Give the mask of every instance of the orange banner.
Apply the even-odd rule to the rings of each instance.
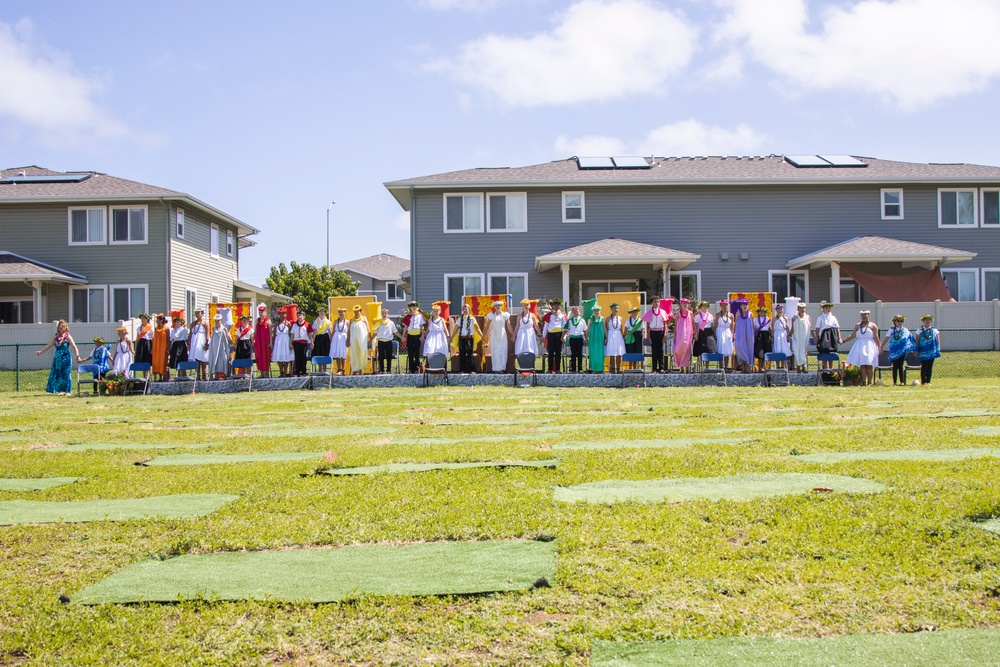
[[[252,305],[250,302],[216,303],[210,303],[208,309],[208,321],[210,326],[214,326],[214,316],[221,312],[224,316],[224,322],[225,318],[227,308],[233,325],[230,328],[230,333],[233,341],[237,339],[236,334],[240,316],[249,316],[253,322]]]
[[[499,301],[503,303],[502,310],[509,311],[509,306],[506,295],[488,295],[470,296],[468,295],[464,297],[464,304],[469,304],[472,316],[485,317],[492,311],[492,302]]]

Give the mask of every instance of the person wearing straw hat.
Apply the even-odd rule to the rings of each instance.
[[[354,305],[353,313],[348,334],[348,344],[350,368],[352,374],[363,374],[368,367],[369,359],[368,351],[371,337],[370,326],[367,319],[363,314],[361,305]]]
[[[563,336],[567,320],[566,315],[561,311],[562,299],[551,299],[549,303],[551,310],[543,317],[542,338],[545,342],[548,359],[549,373],[559,373],[561,369]]]
[[[526,298],[521,300],[522,311],[515,324],[515,356],[524,353],[529,353],[538,354],[538,350],[537,339],[540,333],[537,317],[530,310],[531,301]]]
[[[509,352],[509,344],[512,337],[510,329],[510,322],[511,314],[503,309],[503,302],[499,301],[492,302],[492,310],[487,316],[487,326],[484,338],[484,348],[488,348],[491,360],[491,371],[495,373],[506,371]]]
[[[347,312],[346,308],[340,307],[337,312],[337,320],[333,322],[332,327],[331,345],[330,354],[336,365],[338,375],[344,375],[345,371],[347,355],[350,324],[346,316]]]
[[[407,304],[408,313],[402,318],[401,322],[404,333],[404,343],[407,351],[408,363],[408,373],[414,374],[419,372],[421,354],[426,327],[427,319],[420,310],[418,301],[411,301]]]
[[[624,323],[619,313],[619,303],[612,303],[610,306],[611,314],[605,319],[605,325],[607,332],[605,354],[609,359],[609,372],[613,373],[617,373],[621,371],[621,358],[625,351],[625,346],[623,330]]]
[[[733,354],[734,354],[734,319],[729,311],[729,300],[721,300],[718,302],[719,310],[715,316],[713,328],[715,333],[716,345],[716,352],[723,355],[723,364],[725,368],[730,368]]]
[[[860,311],[860,321],[849,336],[843,339],[843,343],[854,341],[847,357],[846,363],[860,367],[862,384],[866,386],[872,384],[874,380],[874,368],[877,364],[879,351],[879,330],[876,324],[870,321],[870,310],[865,309]]]
[[[112,358],[112,370],[124,377],[128,377],[130,372],[130,367],[133,362],[134,352],[132,343],[128,336],[128,329],[124,326],[115,329],[119,338],[114,347]]]
[[[204,310],[199,308],[195,310],[195,319],[189,330],[189,356],[198,363],[197,377],[199,381],[208,379],[208,358],[210,331],[204,319]]]
[[[474,354],[475,336],[482,336],[482,332],[475,317],[471,315],[471,309],[469,303],[463,303],[460,316],[456,320],[452,338],[453,349],[458,353],[460,372],[465,373],[475,373]]]
[[[918,357],[921,363],[921,385],[928,386],[931,382],[934,360],[941,356],[939,330],[933,326],[934,316],[927,314],[921,318],[922,325],[916,332],[916,346]]]
[[[587,323],[585,334],[588,349],[589,371],[603,373],[605,369],[605,359],[606,325],[601,313],[603,307],[599,304],[595,304],[592,309],[592,314]]]
[[[626,353],[642,353],[642,349],[644,336],[644,322],[639,316],[640,309],[636,306],[632,306],[628,310],[629,317],[625,320],[625,349]]]
[[[829,354],[839,354],[838,346],[843,343],[840,334],[840,322],[832,312],[832,303],[828,301],[822,301],[820,305],[822,310],[816,321],[813,333],[817,352]],[[833,361],[825,361],[821,363],[823,369],[832,368]]]
[[[791,321],[791,337],[790,341],[794,359],[795,371],[800,372],[807,372],[808,354],[807,348],[812,328],[811,318],[806,312],[806,303],[799,301],[796,307],[797,312]]]
[[[155,319],[156,325],[153,333],[151,369],[154,381],[163,381],[169,379],[168,368],[169,342],[169,334],[166,316],[162,313],[158,313]]]
[[[763,306],[756,307],[756,315],[753,321],[754,337],[754,354],[757,369],[761,371],[765,369],[765,355],[772,352],[772,321],[768,314],[768,309]]]
[[[261,304],[257,306],[258,316],[255,324],[253,337],[254,345],[254,359],[260,377],[270,377],[272,328],[271,322],[266,304]]]
[[[563,339],[568,339],[570,348],[570,373],[581,373],[584,371],[583,362],[583,347],[588,326],[581,316],[581,310],[579,306],[573,306],[571,310],[571,315],[567,322],[567,328]]]
[[[289,377],[290,373],[290,364],[294,358],[294,354],[291,339],[291,328],[292,324],[287,318],[288,313],[279,308],[280,318],[274,327],[271,345],[271,357],[272,361],[278,364],[279,372],[279,377]]]
[[[223,316],[217,312],[213,319],[213,328],[211,334],[208,358],[208,370],[210,379],[217,379],[228,376],[230,371],[230,354],[232,343],[229,329],[223,323]]]
[[[773,352],[778,353],[785,354],[789,365],[793,355],[790,341],[791,339],[791,321],[785,315],[785,304],[779,303],[775,305],[775,316],[772,324]]]
[[[915,349],[914,336],[904,325],[905,318],[901,313],[892,317],[892,326],[888,329],[879,346],[883,350],[888,343],[888,360],[892,363],[893,385],[897,386],[897,379],[903,387],[907,384],[906,371],[906,355]]]
[[[188,360],[189,352],[188,346],[189,338],[189,331],[184,322],[184,310],[171,311],[172,322],[172,326],[169,332],[170,345],[168,366],[175,371],[177,370],[177,364]],[[180,372],[179,375],[186,375],[186,372]]]

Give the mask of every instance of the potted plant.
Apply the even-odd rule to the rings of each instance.
[[[123,395],[125,386],[125,377],[121,374],[113,371],[108,373],[99,381],[98,387],[100,395]]]
[[[858,366],[850,364],[846,364],[844,367],[842,381],[844,386],[855,386],[861,383],[861,372]]]

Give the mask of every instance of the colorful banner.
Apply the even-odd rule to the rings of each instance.
[[[619,314],[623,319],[627,319],[629,308],[636,307],[641,309],[642,305],[642,292],[610,292],[596,294],[597,301],[602,307],[602,316],[609,317],[611,313],[610,306],[613,302],[619,304]]]
[[[502,310],[509,312],[509,307],[507,295],[486,295],[472,296],[468,295],[464,297],[463,303],[469,305],[471,314],[478,317],[486,317],[492,310],[492,302],[499,301],[503,303]],[[456,316],[461,314],[460,312],[455,314]]]
[[[748,311],[751,316],[756,315],[756,308],[761,307],[766,308],[768,317],[773,318],[773,308],[776,297],[776,294],[772,292],[730,292],[728,298],[730,302],[740,299],[744,299],[748,300]],[[733,310],[732,305],[729,310]]]
[[[232,323],[230,330],[230,334],[234,343],[237,338],[236,334],[240,316],[249,316],[253,322],[252,305],[250,302],[216,303],[210,302],[208,308],[208,323],[210,327],[214,327],[214,316],[221,312],[224,316],[224,322],[227,309]]]
[[[337,314],[338,308],[345,308],[348,319],[353,318],[353,309],[355,305],[360,305],[363,309],[367,308],[367,304],[376,302],[376,297],[373,295],[366,295],[362,296],[350,296],[328,297],[328,314],[331,320],[337,319]],[[315,313],[311,315],[315,317]]]

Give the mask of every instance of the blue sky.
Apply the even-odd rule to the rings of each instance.
[[[59,170],[95,170],[189,193],[259,228],[258,246],[241,255],[241,279],[260,284],[278,261],[325,262],[326,209],[334,197],[332,263],[383,252],[408,255],[407,218],[381,184],[385,181],[481,166],[519,166],[579,155],[701,155],[843,153],[909,161],[1000,164],[994,123],[1000,103],[1000,4],[993,0],[671,0],[421,0],[292,3],[118,2],[88,3],[48,0],[43,3],[3,3],[0,7],[0,149],[3,168],[35,164]]]

